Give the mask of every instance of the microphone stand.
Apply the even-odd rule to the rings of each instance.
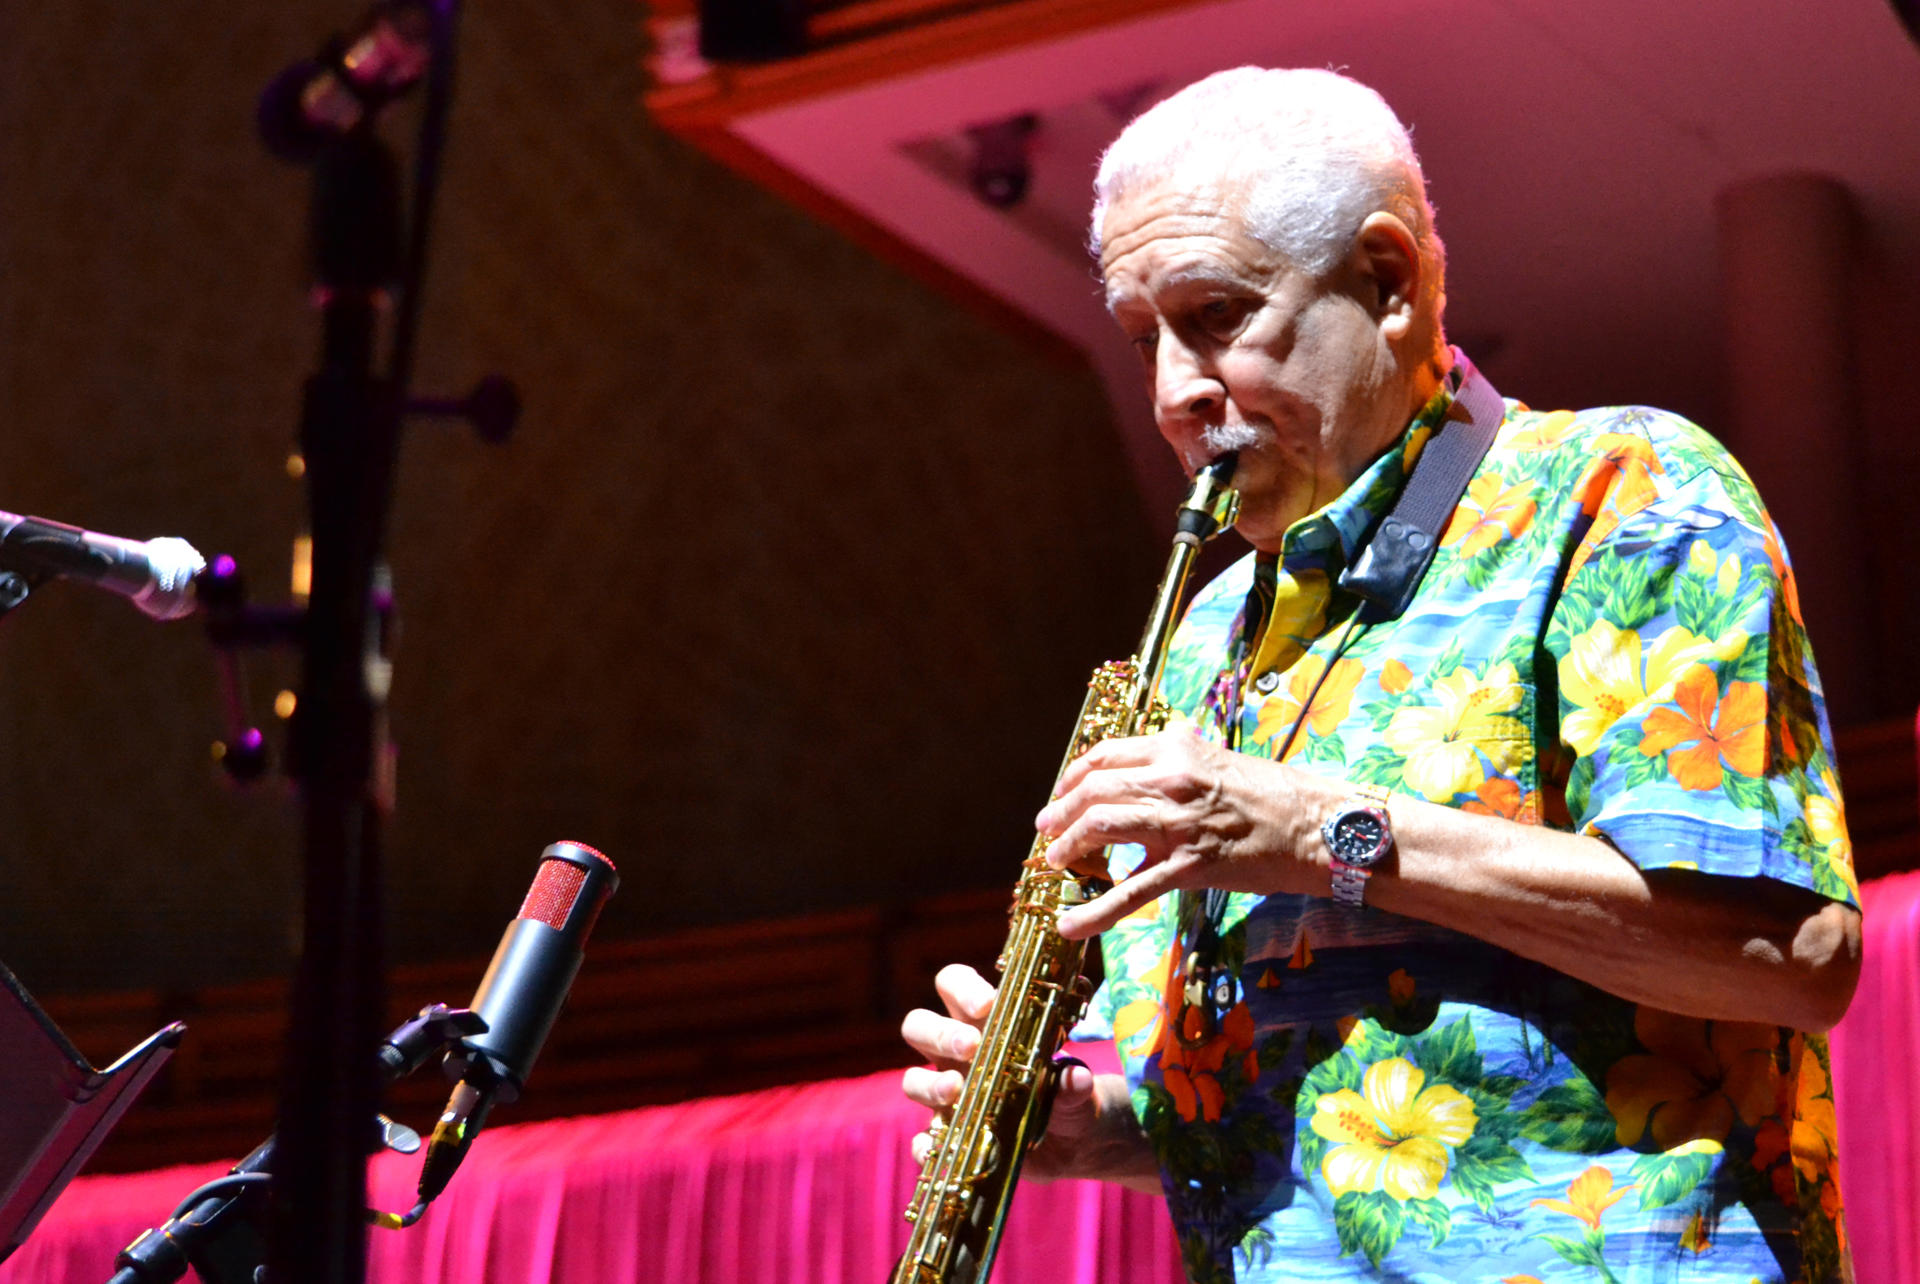
[[[305,661],[291,733],[291,771],[299,782],[305,859],[303,948],[297,974],[278,1126],[280,1160],[273,1178],[270,1278],[290,1284],[360,1284],[365,1270],[366,1157],[360,1131],[378,1106],[372,1051],[385,997],[379,821],[388,804],[375,792],[375,760],[384,753],[384,690],[372,686],[387,664],[371,625],[400,427],[394,386],[373,372],[374,344],[385,295],[399,268],[400,192],[393,156],[370,130],[356,130],[325,143],[314,163],[312,236],[322,327],[321,363],[306,384],[299,437],[311,516],[312,578],[302,636]]]
[[[228,654],[242,647],[298,640],[304,659],[290,738],[289,774],[300,784],[305,916],[272,1164],[269,1275],[274,1284],[362,1284],[366,1251],[366,1123],[377,1110],[376,1037],[384,1006],[381,821],[392,805],[384,706],[392,669],[386,652],[392,596],[382,554],[403,417],[410,413],[466,413],[487,441],[504,440],[519,406],[509,384],[491,379],[465,403],[408,400],[430,220],[453,77],[458,0],[386,0],[369,20],[426,40],[426,91],[408,220],[398,163],[373,129],[380,106],[412,84],[402,75],[389,85],[348,84],[355,67],[345,38],[332,40],[323,61],[290,67],[262,97],[261,120],[270,148],[312,165],[311,248],[321,327],[320,364],[304,385],[299,441],[311,518],[311,584],[304,612],[248,609],[232,559],[219,558],[200,583],[213,643]],[[331,116],[300,118],[305,91],[325,74],[339,104],[348,90],[362,109],[344,126]],[[261,769],[258,734],[250,731],[228,763],[240,775]],[[388,367],[375,370],[375,349],[388,305],[395,304]],[[295,147],[275,138],[289,124],[300,136]],[[394,45],[361,44],[384,58]]]

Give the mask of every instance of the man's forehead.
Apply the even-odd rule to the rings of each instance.
[[[1170,177],[1131,186],[1112,199],[1103,212],[1100,230],[1103,257],[1132,238],[1159,225],[1237,219],[1245,204],[1245,193],[1240,184],[1220,182],[1186,183]]]
[[[1109,306],[1146,288],[1157,289],[1221,283],[1246,283],[1249,279],[1264,277],[1274,266],[1272,253],[1249,232],[1242,211],[1245,205],[1238,192],[1220,189],[1189,191],[1162,185],[1156,189],[1126,196],[1110,204],[1102,219],[1101,270]]]
[[[1183,289],[1240,286],[1256,283],[1258,274],[1197,248],[1190,248],[1176,255],[1146,276],[1125,270],[1105,274],[1105,293],[1109,310],[1145,293],[1175,292]]]

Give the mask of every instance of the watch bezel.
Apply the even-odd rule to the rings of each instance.
[[[1391,850],[1393,838],[1390,817],[1383,807],[1357,802],[1343,807],[1321,826],[1322,837],[1334,862],[1351,868],[1365,870],[1375,867]],[[1360,817],[1370,818],[1376,830],[1369,849],[1348,854],[1349,843],[1341,828],[1345,823]]]

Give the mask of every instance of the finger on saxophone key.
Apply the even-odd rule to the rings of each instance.
[[[973,1057],[980,1043],[980,1028],[974,1022],[936,1013],[926,1009],[914,1009],[902,1020],[901,1031],[903,1040],[937,1067],[944,1069],[955,1069],[966,1065]]]
[[[958,1099],[965,1080],[959,1071],[931,1069],[927,1067],[912,1067],[903,1073],[902,1092],[910,1100],[933,1111],[944,1111],[952,1107]]]
[[[949,964],[936,975],[935,986],[951,1016],[978,1026],[984,1023],[990,1013],[997,994],[996,988],[973,968],[962,964]]]

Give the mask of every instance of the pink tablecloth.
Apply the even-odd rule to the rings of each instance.
[[[1865,954],[1861,981],[1849,1013],[1831,1035],[1843,1195],[1857,1275],[1862,1284],[1920,1284],[1920,870],[1871,881],[1862,888],[1865,913]]]
[[[906,1148],[925,1116],[899,1096],[897,1071],[671,1106],[492,1130],[481,1137],[453,1184],[418,1226],[402,1232],[373,1231],[369,1278],[379,1284],[749,1284],[796,1280],[817,1284],[877,1284],[886,1279],[907,1233],[901,1217],[916,1172]],[[1165,1284],[1181,1279],[1171,1229],[1159,1198],[1089,1183],[1021,1188],[994,1273],[994,1284]],[[185,1192],[225,1170],[214,1165],[76,1180],[27,1243],[0,1268],[0,1284],[101,1284],[113,1273],[113,1256],[141,1230],[162,1220]],[[371,1178],[375,1205],[400,1212],[410,1205],[418,1160],[389,1155],[376,1162]]]
[[[885,1279],[906,1232],[900,1219],[915,1173],[906,1149],[923,1116],[898,1095],[896,1072],[617,1114],[498,1129],[481,1136],[458,1179],[421,1224],[403,1233],[373,1232],[370,1277],[379,1284],[751,1284],[802,1279],[814,1284],[876,1284]],[[1920,1284],[1920,871],[1868,884],[1866,966],[1853,1008],[1833,1036],[1843,1184],[1858,1275],[1863,1284]],[[1090,1183],[1023,1188],[1014,1207],[994,1284],[1169,1284],[1180,1279],[1172,1233],[1158,1199]],[[163,1219],[180,1195],[223,1170],[218,1165],[77,1180],[22,1249],[0,1268],[0,1284],[100,1284],[112,1274],[114,1253],[142,1229]],[[398,1211],[410,1205],[415,1160],[385,1155],[371,1174],[376,1205]]]

